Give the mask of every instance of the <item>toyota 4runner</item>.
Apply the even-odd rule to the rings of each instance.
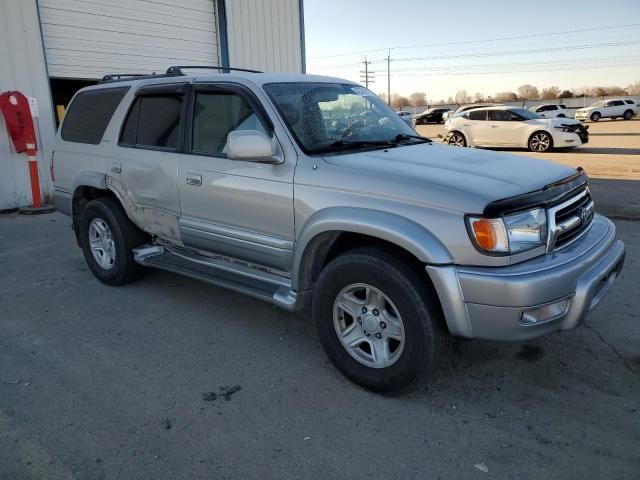
[[[291,74],[268,74],[230,69],[214,74],[183,74],[186,68],[173,67],[161,76],[108,77],[100,84],[80,90],[72,100],[58,134],[51,167],[57,209],[71,216],[76,237],[92,273],[103,283],[120,286],[137,278],[146,266],[168,270],[259,298],[291,311],[311,307],[321,343],[337,368],[353,381],[375,391],[396,391],[413,385],[434,373],[451,337],[521,340],[576,327],[604,296],[623,266],[624,244],[615,238],[615,225],[595,212],[585,171],[541,160],[486,151],[455,148],[421,137],[374,94],[357,84],[337,78]]]

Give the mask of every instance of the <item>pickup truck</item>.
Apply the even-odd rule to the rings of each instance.
[[[92,273],[107,285],[123,285],[139,278],[147,267],[170,271],[261,299],[305,317],[312,314],[322,346],[335,366],[353,382],[377,392],[397,392],[424,382],[436,371],[453,337],[518,341],[576,327],[602,299],[622,268],[625,250],[611,221],[595,213],[585,171],[546,161],[488,151],[454,148],[420,136],[371,91],[344,79],[298,74],[271,74],[227,68],[216,74],[185,73],[186,68],[172,67],[163,75],[112,77],[75,93],[58,133],[51,167],[57,209],[71,216],[76,238]]]

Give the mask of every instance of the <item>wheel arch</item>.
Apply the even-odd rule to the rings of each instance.
[[[311,288],[323,267],[333,258],[344,251],[368,244],[379,244],[395,250],[402,254],[408,255],[411,261],[422,264],[452,264],[453,258],[445,246],[431,231],[411,220],[391,213],[362,208],[336,208],[321,210],[307,220],[296,243],[292,276],[292,288],[299,291],[304,291]]]
[[[87,203],[97,198],[110,196],[119,201],[114,193],[108,188],[105,175],[98,172],[82,172],[75,179],[72,190],[71,215],[73,227],[78,243],[80,243],[78,226],[79,222],[79,217]]]

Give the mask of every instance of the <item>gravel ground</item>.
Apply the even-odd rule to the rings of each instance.
[[[414,479],[487,478],[512,479],[627,479],[640,477],[640,238],[639,223],[617,221],[620,236],[628,247],[626,267],[614,288],[581,328],[524,343],[459,342],[450,362],[432,383],[411,394],[394,398],[371,394],[349,383],[329,364],[320,347],[307,312],[293,315],[240,295],[168,273],[153,271],[136,284],[118,288],[102,285],[89,273],[65,216],[52,214],[36,217],[0,216],[0,479],[284,479],[391,478]],[[242,388],[227,399],[205,400],[204,393],[235,385]]]

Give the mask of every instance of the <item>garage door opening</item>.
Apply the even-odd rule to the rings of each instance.
[[[80,89],[89,86],[97,84],[97,81],[93,80],[76,79],[56,78],[50,78],[50,84],[54,108],[56,113],[56,124],[58,127],[69,103],[74,94]]]

